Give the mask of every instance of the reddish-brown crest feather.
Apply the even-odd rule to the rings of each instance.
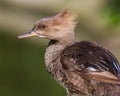
[[[54,23],[53,24],[67,26],[75,26],[76,22],[76,16],[72,14],[70,10],[66,9],[67,10],[64,10],[59,13],[55,15]]]

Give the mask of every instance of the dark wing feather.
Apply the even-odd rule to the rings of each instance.
[[[70,70],[76,71],[76,70],[80,72],[94,71],[99,72],[106,72],[106,71],[111,73],[115,75],[117,78],[120,73],[120,66],[117,60],[112,54],[112,53],[107,50],[101,46],[93,42],[87,41],[82,41],[77,43],[76,43],[70,46],[65,48],[62,53],[61,56],[61,63],[62,63],[64,68],[67,70],[67,69]]]

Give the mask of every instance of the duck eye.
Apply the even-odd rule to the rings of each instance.
[[[47,26],[42,24],[38,27],[41,29],[45,29]]]

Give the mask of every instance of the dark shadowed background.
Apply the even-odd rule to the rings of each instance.
[[[48,42],[48,40],[39,38],[40,37],[33,37],[20,40],[16,38],[19,35],[28,32],[32,28],[35,21],[43,17],[48,16],[65,9],[67,8],[71,10],[72,10],[72,12],[78,15],[78,20],[79,22],[76,28],[76,36],[78,40],[92,40],[97,42],[108,48],[118,59],[120,62],[120,1],[118,0],[0,0],[0,96],[66,96],[65,90],[60,86],[56,83],[56,82],[47,72],[44,63],[44,56],[45,48]]]

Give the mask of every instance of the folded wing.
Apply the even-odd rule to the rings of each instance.
[[[75,45],[69,46],[64,50],[63,51],[61,55],[61,62],[63,66],[64,69],[66,70],[78,72],[80,75],[82,77],[89,80],[93,79],[98,80],[102,82],[106,82],[116,84],[120,84],[119,77],[120,71],[120,67],[119,63],[116,58],[112,55],[112,53],[108,51],[108,50],[97,44],[93,42],[86,41],[82,41],[80,42],[73,44]]]

